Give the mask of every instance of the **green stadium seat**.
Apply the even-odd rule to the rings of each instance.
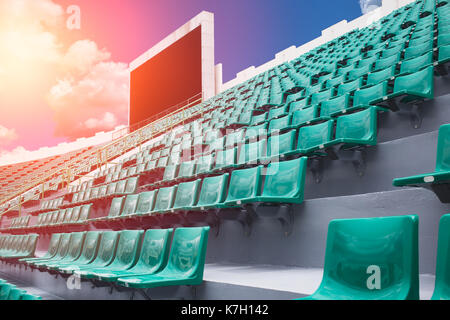
[[[368,76],[365,86],[361,88],[361,89],[365,87],[372,86],[380,83],[381,82],[389,81],[390,80],[394,80],[396,66],[392,66],[384,69],[379,70],[375,72],[370,73]]]
[[[448,259],[449,252],[450,234],[450,215],[446,214],[441,217],[439,225],[438,243],[437,254],[436,268],[435,281],[435,287],[431,300],[450,300],[450,283]]]
[[[215,158],[215,163],[214,167],[213,172],[221,172],[237,167],[237,153],[238,147],[234,147],[234,148],[223,150],[218,151]]]
[[[441,202],[446,203],[450,202],[449,192],[448,191],[450,179],[450,165],[448,149],[450,142],[450,124],[446,124],[439,127],[439,132],[437,146],[437,150],[435,171],[431,173],[423,174],[408,177],[393,179],[393,185],[399,187],[404,187],[408,186],[415,187],[420,187],[428,189],[434,192]]]
[[[177,186],[172,186],[170,187],[160,188],[158,191],[156,198],[154,207],[151,213],[153,214],[158,213],[164,213],[168,211],[172,208],[177,188]]]
[[[108,276],[114,275],[115,272],[128,270],[136,264],[138,257],[138,251],[140,247],[141,238],[144,231],[140,230],[124,230],[120,232],[120,236],[117,245],[117,250],[112,262],[105,267],[96,268],[78,272],[74,272],[82,277],[82,278],[104,280],[103,277],[108,278]]]
[[[284,159],[286,155],[291,153],[295,148],[296,132],[295,130],[291,130],[283,134],[276,135],[269,137],[267,145],[267,154],[266,159],[262,159],[260,160],[262,163],[272,161],[279,159]]]
[[[250,166],[258,164],[263,157],[264,159],[266,152],[266,139],[248,143],[242,145],[240,149],[238,161],[237,165],[241,167],[246,166]]]
[[[182,183],[178,185],[175,198],[174,203],[170,211],[173,212],[180,211],[184,211],[188,210],[193,207],[196,203],[201,180],[199,179],[194,181]]]
[[[179,182],[181,181],[185,181],[193,178],[194,176],[196,164],[195,161],[184,161],[186,162],[182,162],[179,166],[178,174],[175,180]]]
[[[244,137],[245,141],[252,141],[257,139],[262,136],[266,136],[267,134],[267,127],[268,127],[267,123],[263,123],[263,124],[255,126],[248,127],[245,132],[245,136]]]
[[[117,283],[122,286],[133,288],[147,288],[168,286],[177,285],[198,285],[202,283],[203,279],[203,274],[206,252],[209,227],[197,228],[177,228],[174,233],[167,266],[161,271],[155,274],[151,273],[146,275],[123,277],[118,279]]]
[[[112,231],[103,231],[102,234],[96,257],[92,262],[87,264],[73,265],[67,266],[59,269],[59,273],[60,272],[67,274],[72,274],[76,272],[80,274],[85,271],[89,271],[89,270],[107,267],[111,263],[114,258],[118,241],[120,236],[120,232]]]
[[[85,238],[86,232],[76,232],[70,234],[70,239],[66,253],[61,258],[56,261],[43,262],[39,263],[34,263],[34,267],[39,267],[40,270],[56,270],[60,262],[61,263],[72,262],[78,259],[81,253]]]
[[[344,94],[324,102],[322,104],[320,112],[320,119],[324,120],[328,120],[332,117],[338,116],[339,115],[348,111],[349,107],[349,94],[347,93],[345,94]]]
[[[11,290],[16,288],[16,286],[8,283],[0,285],[0,300],[8,300],[9,295],[11,291]]]
[[[60,262],[55,268],[59,273],[65,273],[66,268],[72,269],[75,266],[82,266],[90,264],[96,257],[97,253],[98,246],[102,235],[102,231],[90,231],[86,233],[84,242],[81,253],[78,259],[71,261],[64,262]]]
[[[48,249],[45,255],[39,258],[36,257],[32,258],[23,258],[19,259],[19,261],[25,263],[40,260],[45,260],[50,259],[56,255],[58,250],[59,245],[62,234],[58,233],[54,233],[51,237],[48,247]]]
[[[400,74],[405,75],[403,74],[408,74],[417,72],[417,71],[429,66],[433,64],[433,54],[432,52],[428,52],[424,54],[408,60],[403,60],[400,69]]]
[[[291,115],[289,114],[282,117],[276,119],[272,119],[269,123],[268,130],[268,134],[275,134],[286,131],[288,129],[291,122]]]
[[[50,263],[55,262],[60,260],[67,254],[69,246],[71,235],[67,233],[61,235],[59,240],[57,249],[56,253],[52,256],[33,259],[27,259],[26,262],[29,266],[33,268],[35,264]]]
[[[404,60],[407,60],[415,58],[419,56],[421,56],[427,53],[432,53],[433,49],[433,42],[432,40],[430,41],[424,42],[415,46],[409,46],[409,47],[405,49],[404,58]]]
[[[400,216],[392,217],[332,220],[329,225],[322,282],[316,292],[304,299],[311,300],[394,300],[419,299],[418,244],[418,216]]]
[[[136,264],[132,267],[127,269],[123,268],[112,270],[111,266],[107,269],[101,269],[105,272],[97,273],[93,276],[99,280],[107,282],[115,282],[119,278],[124,277],[137,276],[145,274],[155,274],[159,272],[166,266],[168,258],[171,238],[173,229],[150,229],[145,232],[138,258]]]

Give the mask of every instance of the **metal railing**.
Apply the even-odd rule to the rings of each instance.
[[[0,200],[0,206],[16,198],[17,201],[5,211],[0,213],[0,217],[15,208],[21,206],[22,202],[20,196],[26,192],[42,184],[41,196],[46,192],[44,186],[47,181],[58,176],[63,176],[66,184],[76,180],[83,175],[81,173],[90,171],[93,166],[97,165],[99,168],[114,159],[128,151],[135,148],[170,129],[199,114],[203,114],[203,107],[200,105],[204,97],[201,92],[181,103],[171,107],[151,117],[133,125],[114,131],[112,134],[111,142],[99,148],[93,150],[89,153],[83,153],[78,157],[72,159],[62,167],[46,175],[38,177],[25,185],[15,192],[1,199]],[[84,161],[78,158],[80,157],[89,158]]]

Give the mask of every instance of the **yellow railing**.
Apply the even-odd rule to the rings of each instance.
[[[102,166],[121,155],[127,150],[133,149],[170,129],[199,114],[203,114],[203,107],[200,105],[203,99],[202,93],[200,93],[182,103],[169,108],[162,112],[130,127],[130,126],[118,130],[112,133],[112,141],[106,145],[92,150],[89,154],[84,153],[80,155],[84,157],[89,156],[88,160],[80,162],[78,157],[72,159],[62,168],[56,170],[42,177],[38,177],[25,185],[15,192],[7,196],[0,200],[0,206],[13,199],[18,198],[16,202],[5,211],[0,213],[0,217],[7,212],[18,207],[20,209],[23,199],[17,197],[42,184],[41,196],[45,193],[44,183],[62,174],[66,179],[67,184],[79,178],[81,174],[89,170],[94,165]],[[70,168],[73,166],[78,162],[77,168]],[[95,155],[95,163],[92,162]]]

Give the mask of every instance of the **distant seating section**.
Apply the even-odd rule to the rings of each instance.
[[[323,300],[392,300],[419,299],[418,234],[418,216],[401,216],[393,217],[333,220],[329,223],[323,278],[320,286],[315,293],[304,299]]]

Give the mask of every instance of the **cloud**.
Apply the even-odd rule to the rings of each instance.
[[[359,3],[360,1],[361,10],[363,14],[366,14],[376,9],[382,5],[382,0],[360,0]]]
[[[18,136],[14,129],[9,129],[1,125],[0,126],[0,147],[2,147],[8,145],[12,142],[16,140],[17,140]]]
[[[66,27],[67,16],[63,7],[51,0],[0,0],[0,84],[0,102],[9,105],[16,118],[23,117],[23,121],[31,122],[38,132],[40,124],[35,122],[31,112],[28,112],[32,100],[34,110],[39,110],[55,121],[55,136],[71,139],[90,136],[99,131],[114,129],[115,126],[127,124],[129,74],[125,63],[111,61],[111,54],[106,48],[100,48],[95,41],[84,39],[69,43],[64,42],[69,31]],[[5,111],[0,110],[0,118],[12,116]],[[27,139],[22,134],[20,139]]]
[[[69,78],[62,80],[57,84],[51,88],[48,98],[49,103],[55,113],[56,131],[56,136],[66,136],[72,139],[79,137],[84,137],[92,135],[99,131],[104,131],[113,130],[116,126],[126,124],[128,120],[129,75],[127,65],[123,63],[105,62],[99,62],[91,67],[88,73],[83,76],[78,78]]]

